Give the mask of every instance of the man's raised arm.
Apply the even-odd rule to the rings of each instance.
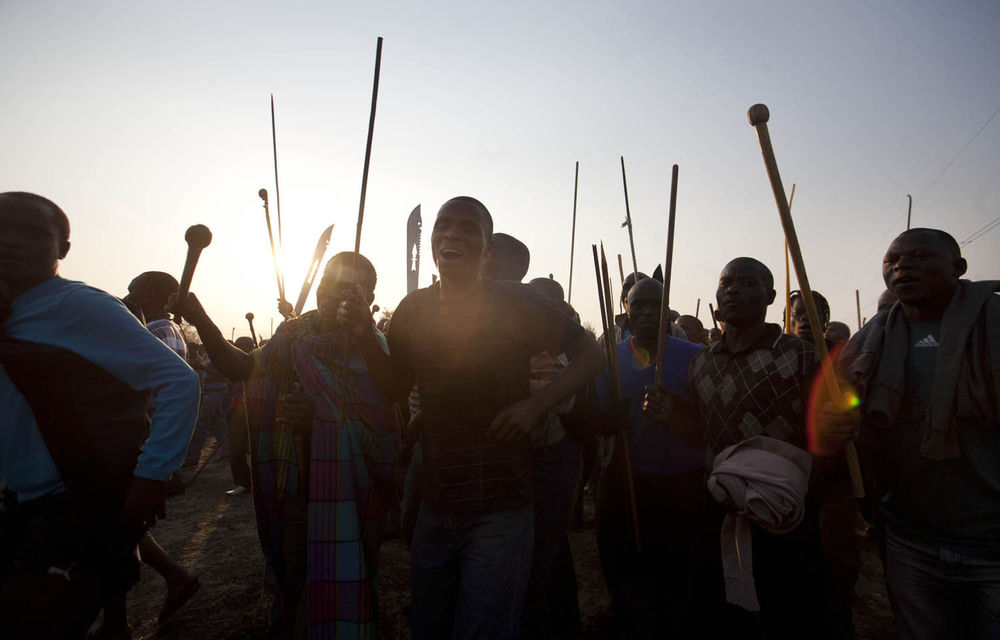
[[[253,356],[243,351],[226,340],[219,329],[207,314],[194,293],[189,293],[186,301],[182,308],[178,309],[187,320],[195,325],[206,351],[215,369],[229,380],[236,381],[244,381],[249,378],[253,364]],[[177,308],[176,300],[172,295],[169,307],[173,309]]]

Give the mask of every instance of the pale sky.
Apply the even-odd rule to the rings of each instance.
[[[393,309],[405,293],[405,221],[415,204],[423,205],[424,245],[421,285],[431,283],[430,229],[439,204],[456,194],[479,197],[493,213],[496,229],[524,240],[533,254],[528,278],[549,275],[568,285],[574,161],[581,164],[572,302],[586,319],[599,326],[590,244],[604,240],[613,265],[618,252],[630,263],[619,162],[624,154],[640,269],[648,273],[664,258],[671,164],[681,166],[671,306],[693,315],[698,297],[705,324],[720,268],[733,256],[752,255],[772,268],[780,297],[769,313],[775,322],[781,315],[784,272],[780,223],[747,109],[757,101],[769,105],[771,136],[787,192],[797,183],[793,212],[812,286],[829,297],[835,318],[856,328],[854,290],[860,289],[863,316],[871,317],[881,289],[880,258],[894,235],[905,228],[908,192],[914,196],[913,225],[943,228],[961,242],[1000,215],[1000,116],[984,129],[943,175],[939,174],[1000,105],[1000,4],[993,2],[529,2],[483,3],[65,2],[0,0],[0,191],[27,189],[54,199],[70,216],[72,248],[60,274],[123,296],[131,277],[149,269],[181,274],[185,228],[198,222],[211,227],[215,239],[203,254],[192,286],[224,333],[247,334],[245,312],[253,311],[258,332],[269,335],[277,294],[258,188],[268,188],[275,217],[269,95],[275,94],[287,295],[294,303],[316,240],[327,224],[336,224],[329,253],[353,248],[377,35],[386,38],[362,246],[379,271],[376,304]],[[1000,278],[999,228],[964,247],[973,279]]]

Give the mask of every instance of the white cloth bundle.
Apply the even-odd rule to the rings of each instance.
[[[791,444],[770,438],[760,436],[747,439],[723,450],[716,458],[708,482],[708,488],[713,498],[727,509],[721,532],[721,549],[727,601],[750,611],[760,611],[752,570],[751,520],[772,533],[786,533],[794,529],[802,519],[812,461],[810,453]]]

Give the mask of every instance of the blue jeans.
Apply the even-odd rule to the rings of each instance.
[[[886,580],[889,597],[902,640],[952,638],[963,640],[1000,638],[1000,559],[989,559],[970,556],[939,544],[932,544],[898,534],[891,529],[886,530]]]
[[[415,640],[468,639],[511,639],[517,637],[532,557],[533,541],[533,508],[528,506],[470,515],[450,515],[438,511],[422,500],[411,547],[412,636]]]

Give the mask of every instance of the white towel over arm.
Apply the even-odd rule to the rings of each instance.
[[[713,498],[727,509],[721,532],[721,549],[727,601],[750,611],[760,611],[753,576],[750,520],[772,533],[786,533],[794,529],[802,519],[813,457],[801,448],[776,439],[758,436],[743,441],[725,449],[717,456],[708,480],[708,488]]]

